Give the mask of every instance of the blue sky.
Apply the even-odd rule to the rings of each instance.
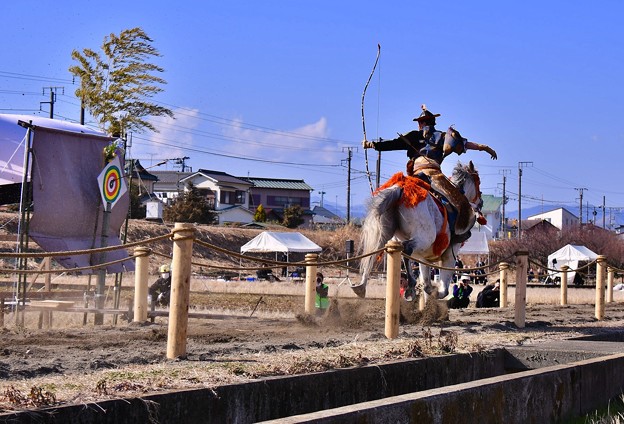
[[[227,172],[234,175],[303,179],[315,189],[311,201],[318,202],[323,191],[325,207],[345,206],[347,194],[347,148],[352,148],[351,205],[362,205],[370,195],[362,147],[361,96],[376,56],[377,44],[381,44],[381,59],[365,97],[367,138],[391,138],[411,130],[422,103],[438,114],[438,128],[443,130],[452,124],[469,140],[487,144],[497,150],[500,159],[493,161],[483,151],[448,157],[443,168],[448,172],[458,160],[473,160],[481,173],[483,193],[501,196],[504,174],[509,201],[507,211],[518,210],[518,162],[533,162],[522,171],[523,208],[578,207],[579,188],[583,188],[583,206],[601,206],[605,196],[607,208],[624,208],[624,188],[619,177],[622,155],[624,103],[622,99],[622,18],[623,2],[537,1],[509,2],[487,1],[397,1],[384,4],[368,1],[261,1],[202,2],[122,1],[88,3],[69,1],[44,2],[28,0],[2,3],[3,24],[0,57],[0,113],[30,113],[49,116],[43,87],[65,87],[55,103],[55,118],[78,120],[79,105],[69,69],[72,49],[99,48],[105,35],[138,26],[145,30],[163,56],[156,62],[165,69],[166,90],[153,99],[175,111],[177,120],[156,123],[161,133],[133,134],[130,155],[148,166],[162,158],[189,157],[187,165]],[[382,153],[381,181],[405,167],[405,152]],[[370,168],[374,170],[376,153],[369,152]]]

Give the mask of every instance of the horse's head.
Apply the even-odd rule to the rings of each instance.
[[[466,165],[464,165],[459,161],[454,169],[451,180],[464,194],[475,211],[480,215],[482,206],[483,206],[482,194],[480,190],[480,177],[472,161],[471,161]]]

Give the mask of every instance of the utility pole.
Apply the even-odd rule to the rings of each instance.
[[[579,207],[579,228],[582,228],[582,209],[583,197],[583,193],[585,190],[589,190],[586,188],[575,188],[575,190],[579,191],[580,200]]]
[[[521,186],[522,172],[522,168],[530,165],[534,165],[532,161],[518,162],[519,189],[518,190],[518,223],[517,238],[520,239],[521,235],[521,225],[522,195]]]
[[[64,94],[64,87],[44,87],[43,90],[43,95],[47,94],[46,93],[46,89],[49,90],[50,98],[51,99],[47,102],[40,102],[40,112],[41,110],[41,105],[44,104],[50,104],[49,118],[53,120],[54,114],[54,104],[56,100],[56,94],[57,90],[61,90],[63,92],[60,94]]]
[[[602,211],[602,228],[605,229],[605,219],[606,213],[605,206],[606,196],[603,196]]]
[[[347,161],[348,166],[347,185],[347,192],[346,215],[346,223],[349,224],[350,222],[350,205],[351,189],[350,185],[351,177],[351,162],[354,148],[350,147],[344,148],[343,146],[343,153],[345,150],[348,152]]]
[[[321,195],[320,206],[321,207],[323,207],[324,203],[323,201],[324,199],[324,195],[327,193],[324,191],[319,191],[321,192],[317,192]]]
[[[181,167],[181,172],[186,172],[186,166],[185,164],[187,159],[191,159],[190,158],[185,156],[186,157],[179,158],[175,158],[174,160],[176,165],[180,165]]]
[[[501,227],[501,231],[503,238],[506,238],[506,234],[505,227],[506,229],[505,206],[507,201],[506,194],[506,174],[512,173],[510,172],[512,171],[508,169],[504,169],[499,172],[503,174],[503,195],[502,208]]]

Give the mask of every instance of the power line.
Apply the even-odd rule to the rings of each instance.
[[[176,112],[184,116],[189,116],[206,121],[228,126],[247,129],[265,133],[282,135],[297,138],[313,140],[334,143],[348,143],[352,145],[353,141],[342,140],[323,137],[318,137],[290,131],[281,130],[259,125],[248,123],[244,123],[234,119],[226,118],[202,112],[187,114],[179,112],[180,110],[192,112],[197,112],[194,110],[177,106],[163,102],[155,102],[176,109]],[[201,118],[197,118],[197,114],[203,117]]]
[[[151,140],[150,143],[171,147],[178,148],[189,151],[227,158],[245,160],[265,163],[282,164],[311,167],[339,167],[342,165],[334,164],[318,164],[304,163],[281,161],[276,161],[264,159],[263,158],[239,156],[199,149],[187,146],[181,146],[176,144],[161,142]],[[147,140],[135,135],[133,138]]]
[[[43,76],[18,73],[6,71],[0,71],[0,77],[19,79],[26,80],[46,82],[53,82],[62,83],[73,84],[73,81],[69,79],[64,79],[52,77]]]

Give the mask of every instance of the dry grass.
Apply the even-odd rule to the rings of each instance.
[[[9,386],[0,384],[0,410],[12,410],[17,408],[44,405],[43,399],[51,403],[90,402],[131,395],[138,395],[166,390],[196,388],[213,388],[220,385],[242,383],[263,377],[326,371],[332,369],[379,363],[385,361],[452,353],[466,348],[458,343],[457,333],[426,328],[422,341],[411,339],[361,341],[356,338],[350,343],[333,347],[288,352],[277,355],[270,352],[218,357],[209,362],[177,361],[155,364],[150,366],[130,365],[119,369],[98,371],[84,374],[78,379],[69,379],[63,376],[49,376],[11,382]],[[42,394],[35,398],[31,393]],[[38,405],[33,402],[40,400]]]
[[[389,340],[383,337],[362,340],[355,334],[350,342],[291,351],[273,352],[237,352],[216,356],[210,361],[172,361],[147,365],[125,365],[113,370],[102,370],[87,372],[78,379],[60,375],[51,375],[0,384],[0,409],[8,410],[32,407],[34,402],[81,403],[125,396],[140,396],[145,393],[190,388],[212,388],[220,385],[246,382],[259,377],[296,374],[377,363],[393,360],[459,352],[480,352],[485,349],[478,334],[472,337],[442,328],[431,329],[427,326],[449,317],[443,302],[429,301],[423,311],[418,311],[417,302],[402,303],[403,323],[419,325],[410,328],[410,335],[401,333],[397,339]],[[254,316],[279,319],[291,319],[296,316],[299,322],[320,333],[329,326],[336,326],[341,320],[340,315],[357,320],[363,313],[361,303],[353,299],[353,293],[341,279],[330,279],[332,304],[329,312],[323,319],[291,311],[259,307]],[[300,283],[226,282],[195,278],[192,285],[194,292],[248,294],[253,291],[259,300],[264,295],[279,293],[290,296],[304,296],[305,285]],[[527,304],[558,304],[560,291],[550,288],[531,288],[527,292]],[[55,313],[54,328],[82,328],[82,314]],[[254,303],[246,308],[207,308],[201,305],[194,305],[195,311],[234,316],[250,316]],[[569,303],[593,304],[595,292],[589,289],[569,289]],[[27,314],[25,326],[13,326],[13,315],[6,316],[5,321],[10,331],[26,331],[37,326],[38,314]],[[497,335],[500,345],[525,343],[529,335],[511,332]],[[383,298],[385,287],[381,282],[373,282],[369,288],[369,294]],[[68,277],[67,281],[77,285],[84,284],[84,277]],[[512,286],[509,292],[509,301],[513,305],[515,292]],[[157,323],[166,323],[166,318],[158,318]],[[111,317],[107,315],[105,325],[110,323]]]

